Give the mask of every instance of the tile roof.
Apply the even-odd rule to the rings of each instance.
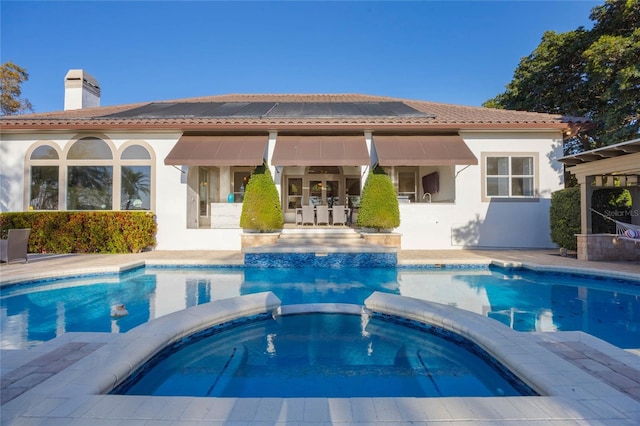
[[[389,97],[355,94],[227,94],[157,102],[161,104],[221,102],[304,102],[326,103],[355,102],[359,103],[376,102],[401,102],[425,114],[401,116],[376,116],[364,115],[317,117],[312,116],[290,117],[224,117],[128,117],[108,116],[151,104],[150,102],[73,110],[2,117],[0,123],[3,130],[105,129],[163,129],[186,130],[209,129],[213,126],[226,129],[245,129],[262,130],[279,129],[345,128],[378,130],[391,129],[433,130],[547,128],[563,129],[571,126],[588,124],[588,120],[581,117],[567,117],[559,115],[475,107]]]

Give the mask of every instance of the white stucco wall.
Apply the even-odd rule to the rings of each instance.
[[[481,191],[481,166],[456,166],[453,173],[451,167],[435,168],[420,168],[421,175],[438,170],[441,177],[441,193],[434,194],[432,203],[400,204],[401,225],[396,231],[402,234],[402,249],[452,249],[468,247],[538,248],[553,247],[549,234],[549,209],[551,193],[563,187],[562,166],[553,160],[562,156],[561,132],[493,133],[461,132],[461,135],[480,162],[483,154],[500,153],[537,152],[539,160],[537,167],[539,198],[534,201],[483,201]],[[179,168],[164,165],[164,159],[180,137],[178,132],[141,134],[108,132],[95,134],[51,133],[37,136],[25,134],[0,134],[0,212],[25,210],[25,154],[33,143],[44,140],[59,147],[62,153],[71,140],[86,136],[106,137],[118,150],[125,142],[136,140],[143,141],[153,147],[155,162],[155,209],[158,223],[157,250],[240,250],[241,228],[226,225],[219,229],[187,229],[187,204],[191,195],[187,189],[186,174]],[[455,195],[451,191],[452,186],[447,184],[455,179]],[[224,176],[221,170],[221,185]]]
[[[550,238],[549,211],[551,193],[563,188],[563,166],[554,160],[562,156],[562,141],[560,132],[496,133],[460,132],[462,137],[480,162],[477,166],[456,166],[456,195],[454,203],[411,204],[400,205],[401,225],[397,230],[402,236],[402,249],[503,248],[544,248],[555,247]],[[482,154],[519,153],[538,152],[538,162],[537,166],[539,198],[535,200],[511,201],[483,201],[481,190],[482,175],[481,168]]]
[[[187,229],[187,200],[188,194],[185,175],[180,168],[164,165],[164,159],[180,137],[181,133],[147,133],[143,135],[132,133],[114,132],[104,133],[54,133],[35,136],[31,134],[5,134],[0,136],[0,212],[25,211],[25,179],[28,179],[28,171],[25,167],[25,154],[34,143],[45,141],[49,144],[58,147],[61,153],[71,143],[81,137],[96,136],[109,141],[117,150],[127,141],[143,141],[152,147],[155,160],[155,208],[151,207],[157,218],[158,226],[156,250],[240,250],[241,246],[240,236],[242,231],[239,227],[222,229]]]

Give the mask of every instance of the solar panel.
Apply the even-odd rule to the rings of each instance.
[[[184,102],[180,103],[153,103],[140,107],[104,116],[106,118],[196,118],[218,117],[239,118],[282,117],[301,118],[324,117],[363,117],[367,116],[428,117],[434,117],[417,110],[401,102],[259,102]]]

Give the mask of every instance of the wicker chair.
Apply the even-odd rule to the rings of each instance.
[[[28,248],[28,240],[30,233],[30,228],[24,229],[10,229],[8,232],[8,238],[0,240],[0,261],[9,263],[13,261],[22,260],[26,263],[28,262],[27,254]]]
[[[335,225],[339,224],[344,225],[346,225],[347,221],[347,217],[346,210],[344,205],[334,205],[332,209],[332,224]]]
[[[329,213],[328,206],[326,205],[320,205],[316,207],[316,224],[318,225],[322,224],[329,225]]]
[[[310,205],[305,205],[303,206],[302,207],[302,223],[303,227],[306,224],[315,225],[315,217],[314,206]]]

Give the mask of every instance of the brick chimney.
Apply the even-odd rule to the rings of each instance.
[[[86,72],[80,69],[73,69],[68,71],[65,77],[65,87],[64,110],[75,110],[85,108],[100,106],[100,95],[101,91],[96,79]]]

